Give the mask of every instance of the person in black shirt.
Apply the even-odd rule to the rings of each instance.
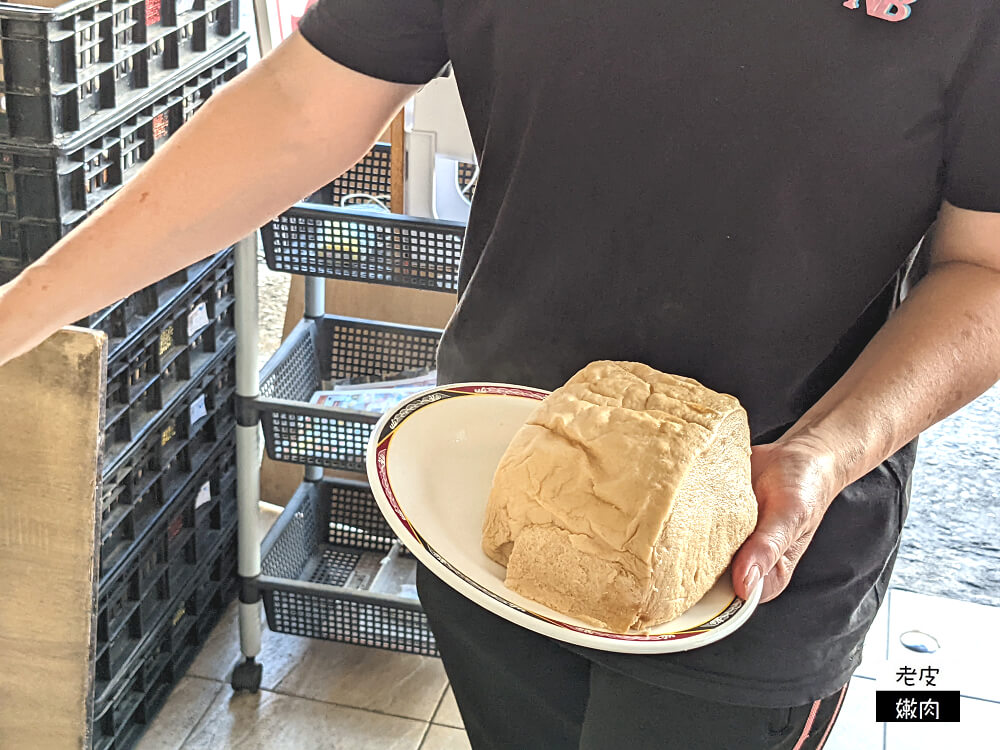
[[[633,359],[738,396],[750,415],[759,524],[733,562],[734,587],[741,596],[763,577],[765,602],[741,630],[714,645],[684,653],[644,657],[591,651],[547,640],[488,614],[421,570],[419,589],[474,748],[565,748],[804,749],[824,745],[889,580],[905,516],[917,434],[987,389],[1000,374],[1000,9],[992,0],[823,0],[738,3],[730,0],[522,2],[490,0],[318,0],[290,41],[221,94],[108,206],[10,286],[0,289],[0,363],[35,344],[45,333],[233,240],[350,166],[404,100],[452,62],[481,168],[462,258],[458,306],[442,338],[438,360],[440,382],[489,380],[554,389],[592,359]],[[66,302],[94,262],[117,269]]]

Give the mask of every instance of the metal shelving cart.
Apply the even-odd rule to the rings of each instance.
[[[465,224],[357,209],[306,203],[296,205],[260,230],[269,268],[305,276],[305,316],[267,365],[258,373],[257,285],[258,241],[256,234],[237,244],[235,274],[237,337],[236,345],[239,612],[242,659],[232,674],[233,689],[256,691],[261,684],[261,602],[271,630],[411,653],[436,656],[437,650],[412,584],[416,562],[402,547],[378,512],[363,468],[368,437],[379,415],[310,404],[313,393],[344,379],[382,379],[433,366],[440,330],[325,314],[325,278],[330,278],[455,293]],[[304,482],[262,543],[258,535],[261,434],[270,458],[304,466]],[[365,192],[386,193],[384,185],[373,185]],[[339,478],[327,478],[325,469],[339,470]]]

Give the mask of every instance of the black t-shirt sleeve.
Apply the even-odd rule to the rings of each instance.
[[[314,47],[335,61],[358,72],[380,79],[407,84],[423,84],[433,79],[449,60],[443,28],[440,0],[320,0],[308,10],[299,23],[300,32]]]
[[[953,205],[972,210],[1000,212],[1000,13],[993,9],[979,31],[969,54],[958,74],[950,91],[945,161],[946,177],[944,198]]]

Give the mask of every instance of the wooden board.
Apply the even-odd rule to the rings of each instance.
[[[88,748],[93,676],[94,621],[97,584],[95,541],[99,521],[96,498],[107,362],[106,337],[94,331],[68,328],[49,339],[36,350],[0,368],[0,588],[0,748],[43,750]]]

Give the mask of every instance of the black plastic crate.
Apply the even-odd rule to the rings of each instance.
[[[0,279],[11,278],[40,256],[121,188],[194,113],[214,91],[246,68],[245,34],[211,54],[200,67],[153,101],[142,101],[116,114],[99,128],[84,132],[75,140],[63,145],[43,146],[12,142],[0,142]]]
[[[233,251],[227,250],[187,267],[77,322],[79,326],[99,330],[105,333],[109,340],[109,360],[114,361],[120,353],[120,348],[130,342],[131,337],[143,329],[175,301],[180,294],[188,290],[188,286],[199,280],[208,272],[221,263],[232,262],[225,259]]]
[[[338,206],[370,202],[363,197],[353,198],[349,196],[371,196],[380,200],[386,205],[390,205],[392,190],[391,148],[390,143],[376,143],[373,147],[355,166],[311,196],[307,198],[307,202]]]
[[[199,617],[196,625],[197,643],[204,643],[230,603],[237,595],[239,584],[237,573],[237,549],[236,526],[234,525],[223,533],[222,553],[210,563],[207,578],[203,576],[197,592],[197,597]]]
[[[137,661],[132,666],[133,670],[119,687],[117,693],[108,697],[93,718],[92,741],[91,747],[95,750],[109,750],[121,748],[132,748],[139,738],[147,712],[154,713],[162,707],[169,692],[158,688],[161,673],[169,663],[169,652],[148,661]],[[157,639],[162,641],[168,629],[165,624],[160,626]]]
[[[269,627],[277,632],[431,656],[438,655],[436,643],[415,593],[416,561],[400,553],[401,548],[378,509],[366,483],[339,479],[303,484],[268,535],[263,546],[261,587]]]
[[[200,503],[222,503],[224,498],[236,498],[236,476],[233,436],[218,444],[210,459],[190,478],[185,487],[158,518],[152,532],[143,539],[129,560],[101,585],[99,596],[96,659],[96,679],[99,693],[118,680],[124,667],[134,656],[169,609],[176,606],[176,599],[204,567],[198,588],[206,581],[219,580],[219,564],[234,539],[235,518],[230,518],[216,528],[212,528],[213,517],[199,514]],[[211,545],[203,546],[200,539],[203,535],[212,541]]]
[[[211,272],[205,275],[169,307],[148,330],[121,351],[109,365],[106,396],[105,461],[113,464],[119,455],[128,450],[147,427],[192,379],[196,378],[216,355],[235,341],[234,298],[234,257],[230,254]]]
[[[28,139],[49,143],[67,139],[137,99],[151,96],[189,69],[198,66],[204,57],[239,34],[239,0],[72,0],[55,7],[0,3],[0,58],[4,67],[0,86],[0,138]]]
[[[102,579],[113,575],[153,526],[159,522],[190,480],[191,473],[198,469],[235,427],[235,361],[231,349],[218,357],[196,381],[194,388],[166,410],[135,448],[119,463],[104,474],[101,499],[101,546],[100,567]]]
[[[148,536],[134,555],[130,565],[120,568],[117,574],[102,583],[98,603],[97,636],[98,651],[102,652],[137,613],[142,621],[139,626],[148,628],[152,625],[148,616],[155,602],[170,598],[163,595],[162,589],[170,584],[167,552],[161,533]]]
[[[341,470],[364,472],[367,441],[380,414],[336,409],[308,404],[315,391],[326,389],[334,380],[364,376],[387,380],[403,372],[433,367],[441,330],[325,315],[322,319],[301,321],[262,371],[260,393],[257,405],[260,410],[268,454],[272,459],[307,465],[318,465]]]
[[[267,265],[275,271],[452,293],[457,293],[459,264],[465,232],[465,224],[451,221],[425,219],[358,208],[341,208],[300,202],[261,228]]]
[[[214,456],[201,473],[192,504],[196,534],[198,560],[201,560],[219,546],[221,540],[235,525],[237,517],[236,502],[235,433],[224,441],[224,446]]]
[[[150,631],[170,610],[172,599],[178,595],[178,588],[170,585],[176,580],[181,587],[189,584],[194,578],[197,569],[193,561],[194,529],[185,529],[184,545],[179,547],[175,557],[168,560],[160,580],[154,588],[145,592],[128,619],[118,631],[111,633],[108,643],[99,643],[96,659],[96,684],[98,692],[103,692],[109,684],[117,679],[144,641],[149,637]]]
[[[232,559],[235,542],[235,530],[231,529],[227,537],[200,566],[198,570],[164,609],[164,613],[113,681],[98,684],[93,723],[93,748],[103,750],[130,748],[135,744],[163,705],[175,685],[185,673],[235,594],[235,587],[231,579],[218,576],[225,560]]]
[[[202,612],[217,609],[219,616],[239,590],[239,579],[236,573],[237,550],[236,539],[236,525],[234,517],[233,523],[224,528],[219,539],[219,546],[223,550],[210,562],[207,574],[199,578],[198,599]],[[198,622],[199,640],[205,642],[218,619],[206,618]]]
[[[139,570],[148,571],[136,583],[134,574],[126,564],[122,576],[101,589],[98,622],[98,642],[96,656],[96,673],[99,689],[114,681],[183,588],[189,583],[215,547],[199,552],[197,541],[198,531],[193,508],[199,487],[195,484],[170,509],[151,535],[146,538],[138,556],[132,562]],[[223,468],[225,476],[216,477],[216,481],[228,481],[227,492],[235,492],[235,470],[231,466]],[[221,536],[215,534],[216,547],[221,541]]]

